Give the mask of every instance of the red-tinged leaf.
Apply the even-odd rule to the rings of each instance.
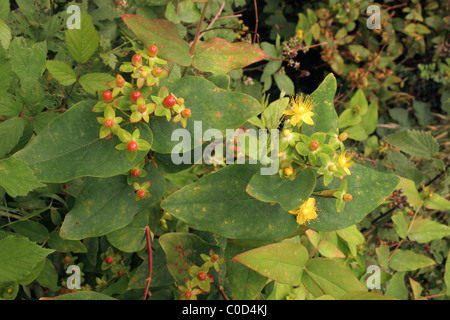
[[[246,43],[229,43],[225,40],[220,38],[215,37],[199,44],[194,51],[193,66],[198,69],[205,72],[211,72],[217,74],[224,74],[236,69],[242,68],[266,58],[267,56],[262,50]]]
[[[180,37],[175,24],[167,20],[156,19],[152,20],[147,20],[142,16],[130,14],[126,14],[121,17],[125,23],[136,36],[147,48],[155,44],[158,48],[158,57],[174,62],[183,66],[189,66],[191,63],[190,48],[189,44]]]

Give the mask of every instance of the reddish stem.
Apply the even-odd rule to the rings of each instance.
[[[151,296],[151,294],[149,291],[149,287],[151,282],[152,268],[152,252],[150,230],[149,226],[146,226],[145,229],[147,241],[148,256],[149,270],[149,275],[146,281],[147,281],[145,291],[143,300],[147,300],[147,296]]]

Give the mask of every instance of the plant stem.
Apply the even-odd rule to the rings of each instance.
[[[229,300],[229,299],[225,293],[222,286],[220,286],[213,282],[213,283],[218,289],[221,293],[224,299],[225,300]]]
[[[193,41],[191,45],[190,55],[193,56],[193,55],[197,41],[199,40],[200,30],[201,32],[201,27],[203,23],[206,12],[209,2],[206,2],[203,8],[203,9],[199,23],[197,29],[196,34]]]
[[[151,296],[151,293],[149,293],[149,287],[151,282],[152,268],[152,252],[150,230],[149,226],[146,226],[145,229],[147,241],[148,258],[149,268],[149,275],[146,281],[147,281],[143,300],[147,300],[147,296]]]
[[[321,245],[323,241],[325,241],[327,237],[332,233],[330,231],[318,244],[314,250],[309,254],[308,258],[312,257],[313,255],[320,246]]]

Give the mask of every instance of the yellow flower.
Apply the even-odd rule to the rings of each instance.
[[[313,198],[308,198],[299,208],[294,210],[290,211],[289,212],[294,215],[297,215],[297,219],[296,219],[298,224],[301,225],[306,224],[304,223],[309,222],[317,217],[317,212],[316,214],[317,209],[315,205],[317,201]]]
[[[296,98],[292,97],[290,102],[291,106],[290,110],[283,111],[283,115],[284,114],[292,116],[290,120],[291,124],[295,127],[299,122],[301,127],[302,121],[309,125],[314,125],[314,122],[311,117],[315,115],[311,111],[315,105],[313,101],[309,97],[305,97],[302,95],[298,96],[297,94]]]
[[[340,154],[338,158],[338,163],[344,170],[347,174],[348,175],[352,174],[348,168],[352,166],[354,163],[353,161],[349,161],[353,158],[353,155],[348,155],[347,150],[345,150],[344,154]]]

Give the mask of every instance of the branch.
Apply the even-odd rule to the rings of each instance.
[[[152,268],[152,255],[151,238],[150,231],[151,233],[149,226],[146,226],[145,229],[147,241],[148,258],[149,268],[149,275],[147,279],[145,291],[143,300],[146,300],[148,295],[151,296],[151,293],[149,293],[149,287],[151,282]]]

